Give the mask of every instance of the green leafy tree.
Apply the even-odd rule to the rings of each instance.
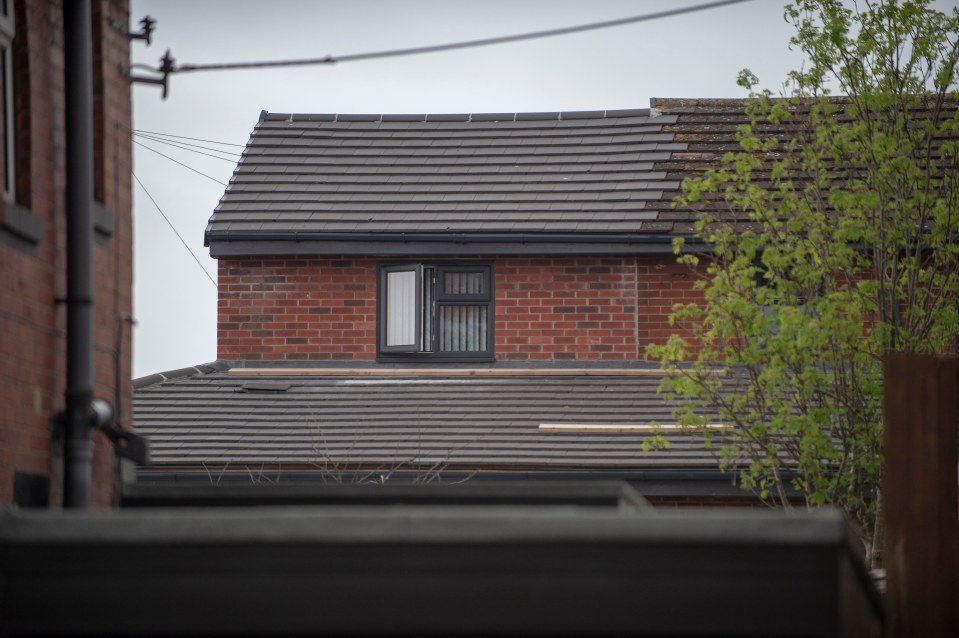
[[[881,358],[887,352],[941,353],[954,350],[959,327],[959,125],[954,93],[959,55],[959,8],[950,15],[935,10],[927,0],[869,2],[850,6],[837,0],[794,0],[786,7],[785,18],[797,28],[791,43],[805,54],[805,69],[791,73],[782,96],[754,92],[757,78],[745,70],[738,81],[752,92],[747,107],[750,122],[737,132],[741,148],[701,177],[685,181],[681,203],[699,211],[694,233],[712,249],[697,256],[676,245],[680,260],[698,268],[704,302],[675,307],[671,319],[681,331],[649,352],[669,371],[664,390],[686,400],[679,422],[696,426],[718,417],[736,428],[712,435],[723,467],[737,471],[742,485],[777,506],[836,504],[844,509],[866,545],[873,565],[881,556],[882,395]],[[725,376],[714,374],[718,365],[729,371]]]

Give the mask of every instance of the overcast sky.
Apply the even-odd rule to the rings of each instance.
[[[754,1],[677,17],[578,34],[489,47],[371,61],[289,69],[195,73],[171,76],[168,99],[162,100],[158,86],[134,85],[134,129],[238,145],[226,146],[182,139],[188,143],[240,153],[262,111],[292,113],[467,113],[647,108],[651,97],[743,97],[745,92],[734,84],[738,70],[748,66],[765,86],[775,90],[801,58],[787,47],[791,29],[782,19],[783,0]],[[133,60],[154,66],[167,48],[179,64],[267,60],[341,55],[475,39],[603,21],[703,3],[707,0],[362,0],[186,1],[132,0],[131,23],[149,14],[158,22],[151,46],[132,42]],[[142,190],[134,181],[135,253],[135,288],[134,377],[215,360],[216,288]],[[235,166],[236,156],[216,159],[137,136],[137,140],[208,177],[136,145],[134,172],[209,274],[216,279],[216,263],[203,246],[203,230],[223,191]]]

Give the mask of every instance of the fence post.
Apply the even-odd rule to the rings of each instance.
[[[959,588],[957,584],[957,542],[959,526],[957,519],[957,388],[957,358],[897,353],[884,358],[884,454],[883,501],[886,539],[884,561],[887,581],[887,636],[894,638],[917,636],[946,638],[958,635]]]

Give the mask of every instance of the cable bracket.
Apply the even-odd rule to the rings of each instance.
[[[151,38],[157,22],[151,16],[147,15],[139,23],[141,26],[141,31],[137,33],[131,32],[127,26],[111,18],[109,22],[110,26],[117,32],[131,40],[139,39],[145,41],[148,46],[151,44]]]
[[[162,99],[166,99],[168,95],[168,81],[169,75],[175,71],[175,60],[170,54],[169,48],[160,59],[160,66],[156,69],[142,65],[136,65],[134,66],[148,68],[149,70],[162,75],[159,77],[153,77],[134,75],[130,69],[121,69],[125,77],[134,83],[153,84],[162,86]]]

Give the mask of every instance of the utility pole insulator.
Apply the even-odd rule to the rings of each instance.
[[[155,29],[156,22],[153,18],[147,15],[138,23],[142,26],[140,32],[131,32],[124,24],[112,19],[110,21],[110,26],[117,32],[125,36],[131,40],[144,40],[149,47],[151,43],[152,34]]]

